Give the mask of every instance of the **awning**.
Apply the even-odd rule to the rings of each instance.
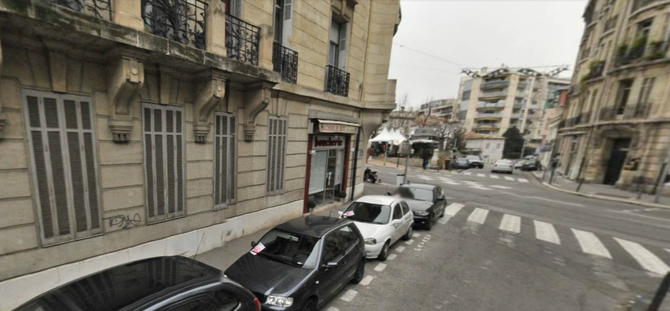
[[[410,141],[411,144],[418,143],[427,143],[438,144],[439,142],[434,140],[424,139],[417,139],[419,140],[414,140]]]
[[[360,125],[358,124],[340,121],[329,120],[317,119],[318,123],[318,129],[320,133],[338,133],[353,134],[357,134]]]

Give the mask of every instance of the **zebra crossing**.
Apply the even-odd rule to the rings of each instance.
[[[484,178],[489,178],[499,180],[501,180],[500,175],[495,174],[491,174],[477,173],[473,174],[472,172],[465,171],[460,173],[456,172],[445,172],[446,175],[459,175],[475,177]],[[439,179],[443,181],[446,180],[452,182],[456,182],[449,177],[441,176],[431,176],[424,174],[418,174],[414,176],[422,181],[435,181]],[[502,176],[505,181],[511,181],[523,183],[527,183],[530,181],[526,178],[519,177],[515,178],[510,176]],[[409,177],[413,180],[414,178]]]
[[[633,268],[647,272],[650,277],[661,277],[670,271],[670,249],[651,246],[645,246],[639,243],[618,237],[602,236],[596,233],[576,228],[567,228],[531,218],[524,221],[524,217],[496,211],[477,206],[466,206],[460,203],[453,203],[445,208],[445,217],[438,220],[439,224],[454,226],[463,225],[464,229],[474,226],[487,226],[506,234],[506,238],[522,235],[535,238],[541,244],[571,248],[593,258],[603,258],[607,260],[613,260]],[[620,254],[627,254],[630,256],[624,256]]]

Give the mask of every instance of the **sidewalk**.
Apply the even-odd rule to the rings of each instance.
[[[251,249],[251,242],[256,242],[260,240],[265,233],[269,231],[272,227],[269,227],[227,242],[222,246],[196,256],[195,259],[218,269],[224,271],[234,263],[234,262]],[[345,203],[326,209],[315,212],[313,215],[338,217],[337,211],[342,209],[349,204]]]
[[[575,192],[579,184],[572,180],[567,179],[562,176],[555,174],[551,184],[548,184],[549,176],[549,172],[547,172],[546,181],[543,181],[544,172],[537,171],[532,174],[544,185],[555,190],[582,196],[627,203],[658,208],[670,208],[670,198],[665,196],[661,196],[658,203],[654,201],[655,196],[643,193],[638,200],[638,193],[630,191],[619,189],[613,186],[608,185],[583,183],[579,192]]]

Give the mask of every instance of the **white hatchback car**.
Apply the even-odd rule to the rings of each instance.
[[[376,258],[383,261],[388,255],[390,246],[401,238],[409,240],[412,234],[413,215],[408,204],[401,198],[396,197],[371,195],[362,197],[353,202],[341,213],[341,217],[353,220],[365,240],[365,250],[367,258]]]
[[[507,160],[503,159],[503,160],[497,160],[491,170],[492,173],[501,172],[512,174],[514,169],[514,164],[511,160]]]

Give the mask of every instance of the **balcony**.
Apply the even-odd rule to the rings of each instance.
[[[513,119],[519,119],[524,115],[521,113],[513,113],[510,118]]]
[[[190,46],[200,49],[205,49],[206,15],[208,5],[204,1],[198,0],[175,0],[171,1],[153,0],[142,0],[142,17],[146,28],[150,30],[152,34],[159,36]],[[63,3],[82,2],[80,1],[66,1],[64,0],[57,3]],[[102,2],[99,0],[95,1],[85,0],[94,3]]]
[[[273,47],[273,70],[281,74],[282,80],[288,83],[296,84],[297,80],[298,58],[298,54],[297,52],[283,46],[279,42],[274,42]]]
[[[590,80],[599,78],[603,75],[605,67],[605,61],[599,61],[592,63],[589,68],[589,72],[587,74],[584,78],[586,80]]]
[[[526,82],[519,82],[517,85],[517,89],[521,90],[525,89],[528,85],[528,83]]]
[[[510,80],[494,80],[490,81],[487,81],[482,83],[480,87],[482,90],[487,89],[501,89],[506,87],[510,84]]]
[[[507,105],[506,104],[505,102],[496,102],[492,103],[488,102],[479,102],[478,104],[477,102],[476,108],[503,108]]]
[[[501,98],[506,98],[507,96],[507,92],[505,89],[504,91],[490,92],[485,92],[480,94],[479,97],[480,99],[484,99],[486,98],[490,99]]]
[[[503,114],[501,113],[478,113],[475,117],[475,119],[501,119],[503,116]]]
[[[479,124],[475,124],[474,127],[476,129],[499,129],[500,127],[501,126],[497,124],[485,123],[481,123]]]
[[[651,61],[665,58],[667,49],[667,42],[659,41],[654,41],[647,44],[647,40],[646,37],[637,38],[630,47],[626,44],[619,46],[615,59],[615,66],[623,66],[642,61]]]
[[[579,122],[576,124],[586,124],[590,123],[591,117],[591,112],[585,112],[580,115],[580,117]]]
[[[59,5],[78,12],[94,16],[98,18],[110,21],[112,20],[111,0],[43,0],[43,1],[54,4]]]
[[[644,119],[648,117],[651,103],[639,103],[635,104],[629,104],[624,107],[605,107],[601,109],[599,119],[601,121],[609,121],[616,120],[619,115],[621,120]]]
[[[348,96],[350,74],[347,72],[330,65],[326,65],[326,73],[325,92],[346,97]]]
[[[231,15],[226,15],[225,30],[225,43],[227,55],[228,58],[253,65],[258,65],[259,46],[260,34],[260,28]]]

